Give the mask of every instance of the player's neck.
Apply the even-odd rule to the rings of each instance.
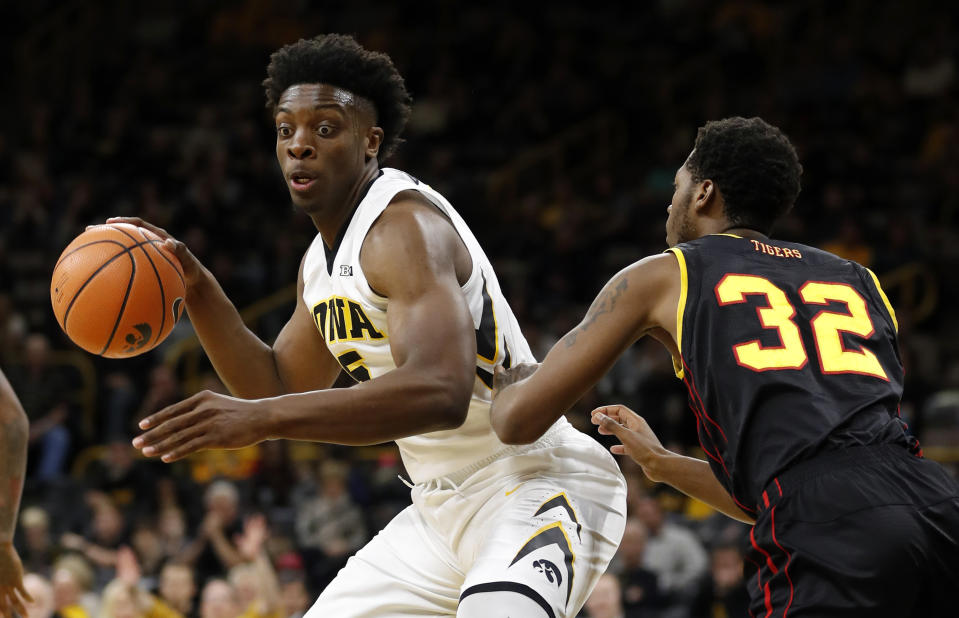
[[[726,234],[738,236],[746,238],[761,239],[768,239],[767,235],[757,230],[750,228],[741,226],[737,226],[733,226],[727,227],[715,233],[720,234]]]
[[[328,248],[334,247],[338,238],[349,223],[359,203],[366,195],[373,181],[381,174],[377,163],[374,158],[366,166],[353,184],[345,197],[339,201],[338,207],[328,216],[310,216]]]

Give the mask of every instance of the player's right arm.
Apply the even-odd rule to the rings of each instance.
[[[29,427],[27,416],[4,374],[0,370],[0,616],[12,616],[14,608],[22,615],[26,615],[23,599],[31,599],[23,586],[23,575],[21,562],[13,546],[13,538],[25,473]]]
[[[187,247],[164,230],[137,218],[110,218],[107,223],[128,223],[146,228],[165,239],[180,261],[183,270],[186,287],[185,307],[199,339],[217,374],[233,395],[245,399],[255,399],[329,388],[339,374],[340,366],[329,351],[303,300],[303,261],[299,268],[296,306],[293,314],[278,336],[273,346],[266,344],[245,325],[239,313],[211,272],[201,264]]]

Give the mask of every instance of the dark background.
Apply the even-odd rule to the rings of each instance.
[[[775,235],[825,248],[869,266],[880,276],[898,313],[907,382],[901,410],[934,458],[955,463],[959,414],[959,319],[955,310],[959,277],[959,131],[957,10],[937,3],[803,1],[790,3],[688,0],[618,3],[305,2],[37,2],[0,4],[2,114],[0,118],[0,362],[19,388],[32,420],[60,437],[34,440],[26,503],[53,510],[65,487],[79,496],[96,485],[89,470],[110,452],[101,445],[128,440],[141,416],[200,388],[217,388],[184,320],[165,345],[137,359],[110,362],[79,352],[58,329],[49,305],[49,277],[60,250],[87,225],[114,215],[140,215],[184,240],[212,271],[265,339],[272,339],[289,314],[298,261],[315,232],[309,219],[293,210],[273,156],[273,133],[260,84],[270,52],[283,44],[322,32],[351,32],[365,45],[392,55],[415,101],[405,143],[387,165],[407,170],[445,194],[469,223],[495,265],[508,298],[539,357],[577,320],[608,276],[639,257],[662,250],[672,179],[704,121],[732,115],[760,116],[782,128],[796,145],[804,168],[803,189],[795,209]],[[654,344],[639,344],[571,415],[579,425],[594,403],[624,402],[642,411],[671,445],[694,452],[695,439],[680,382],[670,380],[669,358]],[[199,497],[208,479],[223,474],[240,484],[245,510],[283,508],[255,494],[268,458],[256,448],[245,458],[148,468],[156,478],[175,479],[192,526],[200,516]],[[351,461],[352,495],[368,514],[378,507],[368,482],[392,451],[281,445],[276,456],[294,467],[325,459]],[[84,529],[83,509],[52,517],[54,532]],[[138,509],[130,502],[122,509],[132,527]],[[38,469],[47,448],[61,456]],[[53,351],[46,361],[35,358],[46,345]]]

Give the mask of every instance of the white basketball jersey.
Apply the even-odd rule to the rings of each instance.
[[[334,254],[330,256],[319,233],[308,250],[304,266],[304,300],[329,348],[344,369],[357,381],[374,379],[396,368],[391,351],[386,312],[389,301],[372,290],[360,265],[360,252],[368,231],[397,193],[407,190],[418,190],[449,218],[468,250],[472,260],[472,273],[462,288],[474,323],[477,344],[476,377],[466,420],[459,428],[428,433],[396,440],[408,472],[415,483],[450,474],[508,448],[496,436],[489,422],[493,369],[496,364],[511,365],[535,360],[511,310],[503,296],[489,260],[463,220],[444,197],[430,187],[402,171],[384,168],[359,203]],[[562,416],[557,423],[568,424]]]

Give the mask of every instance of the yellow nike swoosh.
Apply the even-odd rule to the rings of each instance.
[[[518,485],[511,490],[507,491],[504,495],[509,496],[517,490],[523,484],[519,484],[521,485]]]

